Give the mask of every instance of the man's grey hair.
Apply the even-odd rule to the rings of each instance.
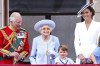
[[[11,22],[15,22],[15,18],[22,15],[19,14],[21,13],[15,12],[14,12],[10,15],[10,19],[9,17],[10,22],[13,21]]]

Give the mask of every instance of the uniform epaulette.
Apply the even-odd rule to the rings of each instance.
[[[24,28],[20,28],[20,30],[25,31],[25,29]]]
[[[1,30],[7,27],[8,26],[5,26],[1,28],[0,29]]]

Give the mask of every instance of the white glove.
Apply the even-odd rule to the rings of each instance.
[[[55,55],[56,53],[56,52],[52,50],[48,50],[48,53]]]

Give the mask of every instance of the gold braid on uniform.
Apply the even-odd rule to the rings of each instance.
[[[1,52],[6,55],[9,56],[10,52],[10,51],[4,49],[0,49],[0,53]]]
[[[8,37],[4,31],[2,29],[2,31],[4,38],[8,40],[9,42],[4,48],[8,47],[10,44],[12,48],[16,51],[18,50],[12,45],[12,41],[15,37],[16,35],[17,34],[13,31],[9,37]]]
[[[26,33],[25,31],[24,38],[24,44],[26,40]]]
[[[23,58],[29,53],[26,51],[21,52],[20,54],[22,57]]]
[[[12,32],[10,36],[7,36],[7,35],[4,30],[1,30],[2,33],[5,39],[8,40],[9,43],[1,49],[0,48],[0,52],[1,52],[6,55],[8,56],[10,52],[10,51],[4,49],[7,48],[11,43],[11,42],[15,36],[15,32]]]
[[[15,36],[15,32],[13,32],[9,35],[11,36],[7,36],[7,34],[3,31],[5,30],[1,30],[2,33],[5,39],[9,41],[9,42],[4,48],[8,47],[9,45],[10,43],[11,45],[11,42]]]

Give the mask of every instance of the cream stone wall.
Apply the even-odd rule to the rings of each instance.
[[[3,2],[2,4],[3,0],[0,0],[0,28],[1,28],[3,24],[2,17],[3,19],[2,14],[3,16],[2,11],[3,11],[2,8]]]
[[[93,1],[97,3],[94,5],[95,13],[96,13],[94,17],[95,21],[99,21],[100,23],[100,0],[95,0]]]
[[[93,19],[96,21],[100,22],[100,0],[93,0],[93,1],[95,4],[93,7],[95,11],[95,15]],[[90,2],[90,0],[87,0],[87,2]]]

